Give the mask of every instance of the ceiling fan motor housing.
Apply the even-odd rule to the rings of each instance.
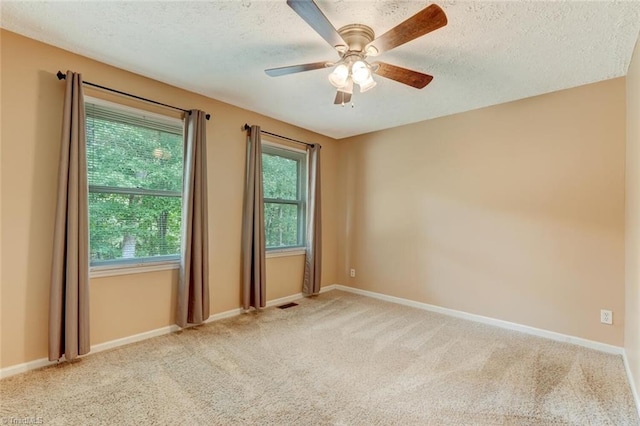
[[[347,43],[348,51],[363,53],[366,46],[374,40],[375,36],[374,31],[368,26],[361,24],[349,24],[339,29],[338,32],[344,41]]]

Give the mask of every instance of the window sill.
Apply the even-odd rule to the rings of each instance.
[[[284,257],[291,256],[306,255],[306,249],[301,247],[295,247],[297,248],[275,249],[271,250],[267,250],[265,257],[268,258]]]
[[[128,275],[142,273],[160,271],[178,269],[180,268],[180,261],[170,261],[168,262],[160,262],[148,264],[121,265],[115,266],[98,266],[90,267],[89,274],[90,278],[96,278],[123,275]]]

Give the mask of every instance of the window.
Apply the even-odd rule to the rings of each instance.
[[[182,193],[183,153],[183,125],[180,120],[153,114],[100,101],[86,100],[87,163],[89,190],[90,258],[91,266],[106,265],[136,265],[141,263],[177,260],[180,254]]]
[[[305,151],[276,147],[263,143],[262,147],[264,203],[266,250],[300,247],[304,246],[305,232],[306,205],[307,157]]]

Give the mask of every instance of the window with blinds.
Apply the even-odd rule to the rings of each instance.
[[[143,111],[87,101],[85,103],[86,116],[87,160],[89,191],[90,257],[92,266],[114,264],[134,264],[178,259],[180,254],[183,162],[183,125],[180,120],[150,114]]]

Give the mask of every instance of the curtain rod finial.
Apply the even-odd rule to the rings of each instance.
[[[205,116],[206,120],[209,120],[211,116],[211,114],[206,114]]]
[[[61,80],[62,80],[66,78],[66,75],[64,74],[60,71],[58,71],[56,75],[60,81]]]

